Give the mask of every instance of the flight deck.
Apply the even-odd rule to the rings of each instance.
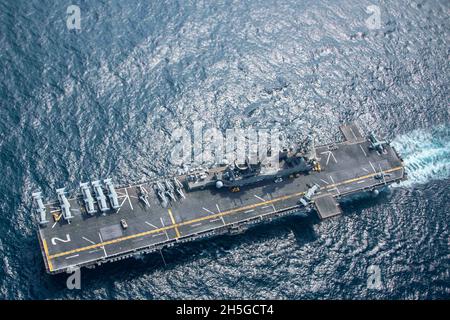
[[[58,200],[44,205],[40,193],[33,193],[41,219],[38,235],[47,272],[57,273],[83,266],[94,266],[144,253],[153,252],[172,245],[225,233],[240,232],[255,223],[302,211],[311,206],[322,220],[341,214],[338,199],[347,195],[364,192],[373,192],[388,185],[406,178],[401,158],[390,144],[364,138],[356,126],[352,124],[340,127],[344,138],[342,142],[314,147],[317,161],[314,171],[294,174],[281,178],[261,181],[240,187],[233,192],[228,188],[209,188],[190,190],[186,185],[186,176],[160,180],[168,195],[159,194],[154,181],[143,184],[115,187],[109,179],[92,183],[92,190],[85,184],[81,186],[81,193],[73,198],[65,198],[63,189],[58,189]]]

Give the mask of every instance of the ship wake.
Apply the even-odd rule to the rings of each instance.
[[[424,184],[434,180],[441,180],[450,178],[450,126],[438,126],[430,130],[426,130],[418,129],[395,138],[391,143],[403,158],[408,175],[408,179],[399,185],[405,187],[410,187],[415,185]]]

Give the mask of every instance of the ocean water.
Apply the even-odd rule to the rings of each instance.
[[[449,252],[449,200],[450,162],[449,67],[450,1],[305,0],[277,1],[86,1],[0,0],[0,162],[0,299],[208,299],[212,298],[289,299],[450,299]],[[405,160],[410,180],[383,192],[379,196],[343,203],[344,215],[321,223],[314,218],[289,217],[236,236],[223,236],[162,251],[167,265],[158,254],[102,266],[93,270],[82,270],[82,290],[72,291],[65,288],[66,275],[49,276],[45,272],[36,234],[36,220],[31,210],[31,192],[40,188],[48,199],[55,196],[54,189],[63,186],[75,190],[80,181],[110,177],[119,184],[137,182],[178,171],[168,158],[174,145],[170,132],[181,127],[189,129],[200,119],[207,126],[221,129],[253,127],[279,130],[291,139],[316,133],[319,144],[338,139],[338,124],[354,121],[366,132],[373,130],[391,140]],[[66,8],[76,3],[81,9],[81,30],[68,30]],[[371,265],[380,269],[381,287],[372,289],[366,285]],[[365,21],[375,13],[366,10],[371,4],[379,8],[380,26]]]

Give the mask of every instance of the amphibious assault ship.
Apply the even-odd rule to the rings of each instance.
[[[377,195],[379,189],[406,178],[402,159],[388,141],[380,140],[372,133],[366,139],[354,124],[340,126],[343,137],[341,142],[318,146],[311,144],[306,148],[283,149],[279,154],[279,162],[275,170],[260,163],[234,163],[210,169],[192,171],[180,176],[172,177],[135,185],[116,187],[111,179],[80,183],[80,192],[73,197],[68,196],[65,188],[56,189],[57,201],[44,204],[41,192],[32,193],[39,222],[38,237],[47,273],[53,274],[72,270],[79,267],[93,267],[105,263],[156,251],[178,244],[226,233],[238,233],[257,223],[271,220],[278,217],[301,212],[316,212],[321,220],[342,214],[338,200],[349,195],[369,192]]]

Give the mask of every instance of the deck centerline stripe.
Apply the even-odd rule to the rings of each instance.
[[[218,217],[222,217],[234,213],[247,210],[267,204],[271,204],[298,196],[303,195],[304,191],[292,194],[283,196],[262,202],[257,203],[225,211],[211,215],[205,216],[190,220],[174,224],[160,228],[115,239],[88,246],[83,247],[47,256],[47,260],[56,258],[70,254],[84,251],[99,247],[124,241],[156,233],[173,229],[198,222]],[[331,185],[326,186],[324,189],[332,189],[338,186],[375,176],[379,172],[375,172],[367,175],[347,180]],[[400,166],[383,171],[386,173],[393,172],[404,168]]]

